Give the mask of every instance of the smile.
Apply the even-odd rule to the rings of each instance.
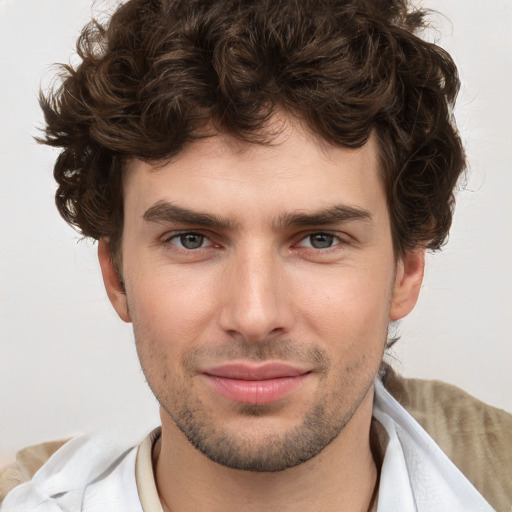
[[[207,370],[203,373],[212,389],[222,396],[235,402],[254,405],[262,405],[271,403],[284,398],[297,389],[311,375],[310,371],[279,363],[271,363],[256,367],[246,364],[229,364]]]

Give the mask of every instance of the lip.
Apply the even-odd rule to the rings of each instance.
[[[268,404],[284,398],[289,395],[304,383],[311,374],[311,370],[277,362],[272,362],[259,365],[244,363],[231,363],[207,369],[202,372],[208,383],[217,393],[232,401],[245,404],[260,405]]]

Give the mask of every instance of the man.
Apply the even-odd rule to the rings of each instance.
[[[118,9],[107,27],[87,26],[80,40],[81,65],[69,70],[61,88],[42,101],[47,123],[45,143],[64,148],[55,166],[58,208],[66,220],[97,241],[106,292],[122,320],[133,323],[137,349],[146,378],[160,404],[162,425],[135,448],[109,438],[79,438],[62,445],[30,480],[13,488],[1,510],[132,510],[136,511],[255,510],[507,510],[510,506],[510,416],[478,403],[460,391],[437,385],[402,381],[382,364],[389,324],[406,316],[415,306],[422,280],[425,249],[438,249],[448,234],[453,206],[453,189],[464,166],[464,154],[450,115],[459,85],[454,64],[445,52],[413,35],[422,27],[422,14],[400,1],[130,1]],[[415,415],[438,444],[410,416]],[[391,396],[390,391],[408,408],[410,414]]]

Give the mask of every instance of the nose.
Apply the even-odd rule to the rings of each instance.
[[[286,272],[278,256],[269,251],[248,250],[237,256],[228,264],[223,276],[222,291],[222,308],[220,314],[220,327],[231,336],[247,342],[256,342],[289,332],[292,322],[291,308],[288,298],[289,288],[286,284]]]

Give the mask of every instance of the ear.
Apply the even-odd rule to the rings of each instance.
[[[120,281],[119,277],[113,262],[109,241],[105,238],[100,238],[98,245],[98,256],[106,291],[111,303],[119,316],[123,321],[127,322],[131,321],[127,305],[127,298],[123,286]]]
[[[398,261],[394,289],[390,311],[390,321],[396,321],[403,318],[411,312],[417,301],[423,279],[425,259],[425,249],[422,248],[409,251]]]

